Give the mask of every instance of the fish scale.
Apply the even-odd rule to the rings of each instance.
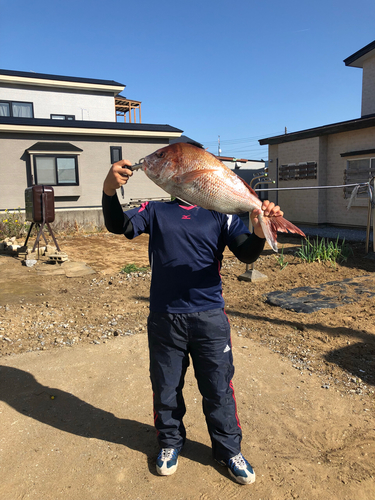
[[[262,202],[251,187],[213,155],[202,149],[187,143],[176,143],[160,149],[145,157],[142,168],[149,178],[172,196],[183,200],[206,209],[228,214],[237,214],[245,212],[251,212],[255,209],[261,210]],[[262,212],[258,218],[267,241],[274,251],[277,252],[277,232],[287,232],[299,234],[305,236],[301,230],[281,216],[268,218]]]

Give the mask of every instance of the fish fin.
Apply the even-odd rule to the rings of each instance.
[[[264,234],[267,241],[271,247],[275,252],[278,252],[277,241],[277,232],[291,233],[298,234],[304,237],[306,237],[304,233],[300,229],[290,222],[283,217],[274,217],[268,218],[263,216],[259,218],[260,223]]]
[[[216,171],[215,169],[195,169],[197,170],[187,172],[182,174],[176,174],[172,176],[173,181],[177,184],[183,184],[191,182],[198,178],[202,175],[210,173]]]

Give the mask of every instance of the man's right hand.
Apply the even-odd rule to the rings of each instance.
[[[103,185],[103,190],[107,196],[113,196],[116,194],[116,190],[127,183],[129,177],[133,175],[132,171],[126,168],[128,165],[129,167],[133,164],[128,160],[121,160],[113,164],[108,173]]]

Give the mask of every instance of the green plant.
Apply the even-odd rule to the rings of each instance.
[[[285,261],[284,248],[284,246],[282,246],[281,253],[275,256],[276,259],[279,266],[280,266],[280,270],[282,270],[286,268],[288,264],[289,263]]]
[[[346,261],[352,252],[352,250],[349,246],[345,244],[345,238],[340,244],[338,236],[335,242],[326,240],[323,237],[320,241],[317,236],[316,240],[310,241],[308,237],[301,245],[301,248],[296,252],[296,256],[308,263],[315,262],[329,262],[334,265],[338,262]]]
[[[149,267],[140,267],[133,263],[129,263],[131,264],[127,264],[124,268],[122,268],[120,272],[124,274],[137,273],[137,272],[140,273],[148,272],[149,271]]]
[[[24,222],[20,207],[11,211],[6,209],[4,214],[0,220],[0,237],[4,238],[9,237],[14,237],[19,238],[25,235],[30,227],[30,223]]]

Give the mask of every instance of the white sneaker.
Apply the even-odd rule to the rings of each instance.
[[[226,461],[220,461],[221,465],[226,465],[230,474],[238,483],[243,484],[249,484],[254,483],[256,478],[255,473],[252,467],[247,460],[243,456],[241,452],[239,454]]]
[[[178,464],[178,450],[171,448],[162,448],[160,451],[156,461],[156,470],[159,475],[171,475],[176,472]]]

